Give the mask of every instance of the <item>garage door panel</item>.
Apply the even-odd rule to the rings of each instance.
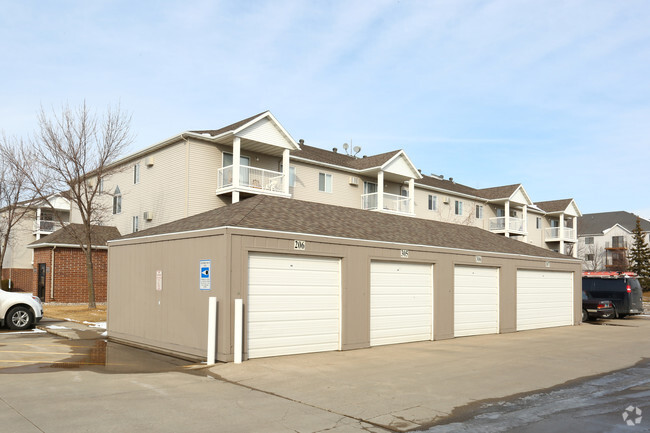
[[[427,264],[419,264],[392,262],[371,262],[371,285],[370,296],[371,300],[370,335],[370,342],[372,346],[379,345],[428,340],[432,338],[433,314],[433,293],[432,266]]]
[[[517,270],[517,330],[524,330],[558,326],[565,326],[573,324],[573,273],[569,272],[522,270]]]
[[[294,354],[321,351],[338,350],[340,335],[340,263],[338,259],[276,254],[251,254],[249,258],[248,317],[248,358]]]
[[[456,266],[454,273],[454,336],[463,336],[498,333],[499,277],[497,268],[467,266]]]

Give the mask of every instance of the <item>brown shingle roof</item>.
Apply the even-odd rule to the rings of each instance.
[[[568,207],[572,200],[573,199],[567,199],[555,200],[551,201],[537,202],[534,204],[541,209],[546,212],[559,212],[563,211]]]
[[[226,132],[235,130],[256,118],[268,112],[269,110],[262,112],[250,117],[239,121],[219,129],[213,130],[201,130],[189,131],[191,132],[199,134],[207,133],[213,136],[216,136]]]
[[[70,224],[46,236],[29,244],[30,246],[34,246],[43,244],[68,245],[76,245],[79,243],[77,239],[83,235],[83,224]],[[121,236],[118,229],[113,226],[101,226],[93,225],[91,228],[91,242],[93,246],[106,246],[108,240],[118,239]]]
[[[423,178],[415,181],[416,183],[442,189],[460,193],[468,195],[481,197],[480,196],[477,189],[464,185],[448,180],[441,179],[429,176],[423,175]]]
[[[496,199],[509,198],[516,190],[522,184],[514,184],[510,185],[502,186],[480,189],[476,192],[482,197],[489,199]]]
[[[424,245],[489,252],[495,252],[555,258],[567,258],[558,253],[498,235],[476,227],[434,221],[370,211],[276,197],[258,195],[233,205],[226,206],[180,220],[161,225],[144,231],[127,235],[120,239],[181,232],[228,226],[307,234],[408,244]]]
[[[299,157],[313,161],[336,165],[348,168],[359,170],[381,166],[401,151],[396,150],[367,157],[359,158],[341,153],[326,150],[306,145],[304,143],[300,145],[301,150],[292,152],[292,157]]]

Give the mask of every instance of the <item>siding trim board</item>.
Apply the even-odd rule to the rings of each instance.
[[[287,231],[281,231],[233,226],[221,226],[218,227],[152,235],[122,239],[108,241],[109,245],[120,245],[142,240],[159,238],[160,241],[164,241],[166,237],[170,237],[189,234],[199,234],[209,232],[213,230],[233,230],[249,232],[256,232],[274,234],[284,236],[288,235],[293,236],[305,236],[337,240],[348,240],[358,242],[366,242],[386,245],[392,243],[385,241],[342,237]],[[476,254],[496,254],[506,256],[528,258],[543,258],[551,262],[571,262],[578,263],[581,261],[575,258],[545,257],[513,253],[497,252],[446,247],[420,244],[394,243],[394,248],[398,249],[404,246],[414,248],[433,248],[453,252]]]

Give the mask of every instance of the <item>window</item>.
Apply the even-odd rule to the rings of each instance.
[[[499,217],[504,217],[505,215],[505,210],[502,208],[497,208],[496,211],[496,216]]]
[[[612,247],[615,248],[624,248],[625,246],[624,236],[613,236],[612,239]]]
[[[134,232],[138,232],[139,228],[139,217],[137,216],[133,216],[132,219],[132,231]]]
[[[594,261],[594,254],[586,254],[585,259],[587,261]]]
[[[462,215],[463,211],[462,206],[463,205],[462,201],[456,200],[455,203],[455,214],[458,215]]]
[[[332,191],[332,175],[330,174],[323,173],[319,173],[319,191],[331,193]]]
[[[102,179],[100,179],[99,182],[98,192],[101,193],[105,192],[104,191],[104,180]]]
[[[409,196],[408,189],[404,188],[402,189],[401,190],[401,196],[403,197],[407,197]]]
[[[481,205],[476,205],[476,218],[478,219],[482,219],[483,217],[483,206]]]
[[[139,163],[134,165],[133,176],[133,182],[134,184],[138,184],[140,179],[140,165]]]
[[[121,212],[122,197],[120,191],[119,186],[117,186],[114,193],[113,198],[113,214],[120,214]]]
[[[433,211],[437,210],[437,196],[435,195],[428,195],[428,209]]]
[[[290,165],[289,172],[289,186],[291,187],[295,187],[296,174],[296,170],[295,167],[291,167]]]
[[[541,229],[542,225],[542,218],[540,217],[536,217],[536,227],[537,229]]]
[[[594,244],[594,238],[592,237],[586,237],[584,238],[584,242],[587,246],[587,244]]]

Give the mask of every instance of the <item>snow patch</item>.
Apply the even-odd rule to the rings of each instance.
[[[85,321],[82,323],[90,326],[88,327],[95,328],[106,329],[106,322],[89,322]]]
[[[65,326],[53,325],[48,325],[47,328],[50,329],[70,329],[66,327]]]

